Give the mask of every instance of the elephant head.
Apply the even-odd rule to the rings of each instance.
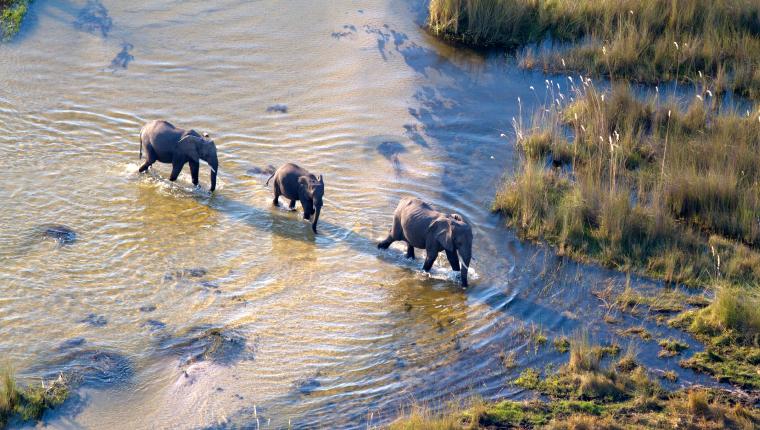
[[[313,214],[312,227],[313,232],[317,233],[317,224],[323,204],[324,186],[324,182],[321,174],[317,179],[312,176],[303,176],[299,177],[299,181],[298,196],[304,211],[304,219],[311,219]]]
[[[214,141],[208,138],[208,134],[204,132],[204,137],[193,135],[188,135],[181,140],[188,140],[193,146],[191,150],[190,158],[197,162],[199,159],[205,161],[209,166],[211,171],[210,176],[210,191],[214,191],[216,186],[216,182],[218,170],[218,162],[216,146]]]
[[[462,286],[467,287],[467,276],[472,256],[472,244],[473,236],[471,227],[459,214],[451,214],[447,216],[442,216],[433,223],[430,230],[430,234],[433,234],[436,240],[447,252],[459,257],[461,260],[461,276]],[[452,267],[455,261],[451,261]]]

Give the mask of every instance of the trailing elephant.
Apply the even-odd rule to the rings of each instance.
[[[461,270],[461,281],[463,287],[467,287],[467,275],[472,256],[471,252],[473,236],[471,226],[458,214],[444,214],[435,210],[431,205],[417,198],[403,198],[399,203],[394,213],[394,219],[388,237],[377,245],[379,249],[386,249],[395,241],[405,241],[407,245],[407,258],[414,258],[414,248],[426,249],[426,259],[423,266],[424,271],[430,270],[440,251],[444,250],[454,272]],[[460,269],[460,256],[462,264]]]
[[[206,161],[211,169],[210,178],[211,183],[210,191],[215,191],[218,168],[217,150],[214,141],[208,138],[208,134],[201,135],[194,130],[186,130],[176,127],[167,121],[155,120],[146,124],[140,131],[140,160],[144,151],[147,157],[146,162],[138,169],[141,174],[157,161],[164,163],[171,163],[173,167],[170,180],[175,182],[185,163],[189,163],[190,167],[193,185],[198,186],[199,164],[200,160]]]
[[[324,186],[323,175],[318,177],[310,173],[306,170],[292,163],[287,163],[275,171],[266,182],[266,186],[274,177],[273,188],[274,195],[273,204],[279,206],[279,196],[282,195],[290,200],[289,209],[295,209],[296,201],[300,201],[304,211],[303,218],[307,220],[312,219],[312,229],[315,234],[317,231],[317,225],[323,204]]]

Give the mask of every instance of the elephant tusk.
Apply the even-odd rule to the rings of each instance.
[[[215,169],[209,165],[208,166],[212,172],[217,173]]]
[[[466,265],[462,259],[460,259],[460,263],[465,269],[469,270],[469,267]]]

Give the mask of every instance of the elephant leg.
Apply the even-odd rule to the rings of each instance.
[[[186,161],[183,157],[175,156],[172,162],[173,168],[170,177],[170,181],[176,181]]]
[[[146,160],[143,164],[139,169],[139,173],[143,173],[153,164],[157,161],[157,156],[151,145],[146,145]]]
[[[426,258],[423,267],[423,271],[429,272],[437,258],[439,250],[435,237],[431,234],[427,237],[426,250]]]
[[[191,160],[187,163],[189,163],[191,172],[192,181],[193,185],[197,187],[199,183],[199,162],[198,162]]]
[[[386,239],[378,243],[377,247],[380,249],[388,249],[391,244],[395,241],[392,235],[389,234]]]
[[[455,271],[460,271],[460,265],[458,255],[456,251],[457,250],[455,250],[451,252],[447,250],[445,251],[446,255],[449,262],[454,272]]]
[[[273,190],[274,194],[273,203],[274,206],[279,206],[279,197],[281,194],[280,188],[279,188],[277,180],[276,179],[273,185]]]
[[[294,211],[296,206],[296,201],[295,199],[291,199],[289,205],[289,209],[292,211]]]
[[[414,247],[410,244],[407,243],[407,249],[406,258],[413,259],[415,259],[415,254]]]
[[[427,272],[429,272],[431,269],[437,258],[437,252],[428,252],[424,263],[423,266],[423,270]]]

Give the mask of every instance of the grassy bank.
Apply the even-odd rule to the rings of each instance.
[[[35,421],[41,419],[45,410],[60,405],[69,396],[69,385],[63,376],[49,383],[40,382],[41,385],[19,386],[11,370],[6,369],[0,369],[0,429],[5,428],[11,420],[15,418],[25,421]]]
[[[28,7],[31,0],[0,0],[0,41],[7,41],[17,34],[20,29],[21,23],[28,10]]]
[[[573,70],[648,83],[670,80],[694,82],[709,78],[719,92],[727,90],[756,99],[760,97],[760,4],[752,0],[502,0],[430,0],[428,25],[432,32],[446,38],[477,46],[501,46],[516,48],[549,40],[576,43],[569,46],[525,52],[522,62],[524,66],[542,68],[547,71],[560,72]]]
[[[717,114],[699,94],[685,110],[672,102],[662,102],[657,95],[645,100],[637,99],[628,86],[619,85],[607,94],[586,83],[571,86],[570,93],[561,95],[553,93],[550,98],[560,101],[541,111],[531,128],[516,122],[518,142],[525,156],[515,177],[508,179],[497,194],[494,205],[523,236],[530,239],[544,239],[557,246],[561,253],[583,260],[592,260],[620,270],[633,270],[668,281],[704,286],[718,279],[741,285],[757,285],[760,280],[760,188],[760,112]]]
[[[587,81],[577,84],[569,81],[570,91],[564,95],[548,84],[552,104],[540,110],[529,127],[514,121],[523,160],[514,176],[506,179],[493,205],[524,238],[549,241],[560,253],[582,261],[592,261],[624,271],[634,271],[670,282],[710,288],[717,298],[705,309],[689,309],[669,323],[689,331],[705,344],[707,349],[680,364],[713,375],[718,379],[753,389],[760,389],[760,254],[760,110],[717,113],[708,93],[697,94],[686,106],[660,99],[658,92],[647,98],[637,97],[627,85],[617,85],[609,92],[601,92]],[[624,308],[644,304],[659,313],[685,310],[687,305],[676,297],[665,300],[646,299],[628,290],[615,300]],[[675,345],[665,344],[663,355],[674,354]]]
[[[583,337],[572,340],[569,361],[557,371],[543,375],[538,370],[526,369],[514,383],[519,386],[539,392],[548,399],[521,402],[505,401],[495,403],[475,402],[463,410],[437,415],[423,408],[415,408],[390,426],[392,430],[518,428],[575,429],[660,429],[683,428],[706,429],[753,429],[760,425],[760,412],[751,406],[742,404],[723,391],[698,388],[668,393],[637,363],[633,354],[628,353],[603,365],[599,347],[591,347]]]

